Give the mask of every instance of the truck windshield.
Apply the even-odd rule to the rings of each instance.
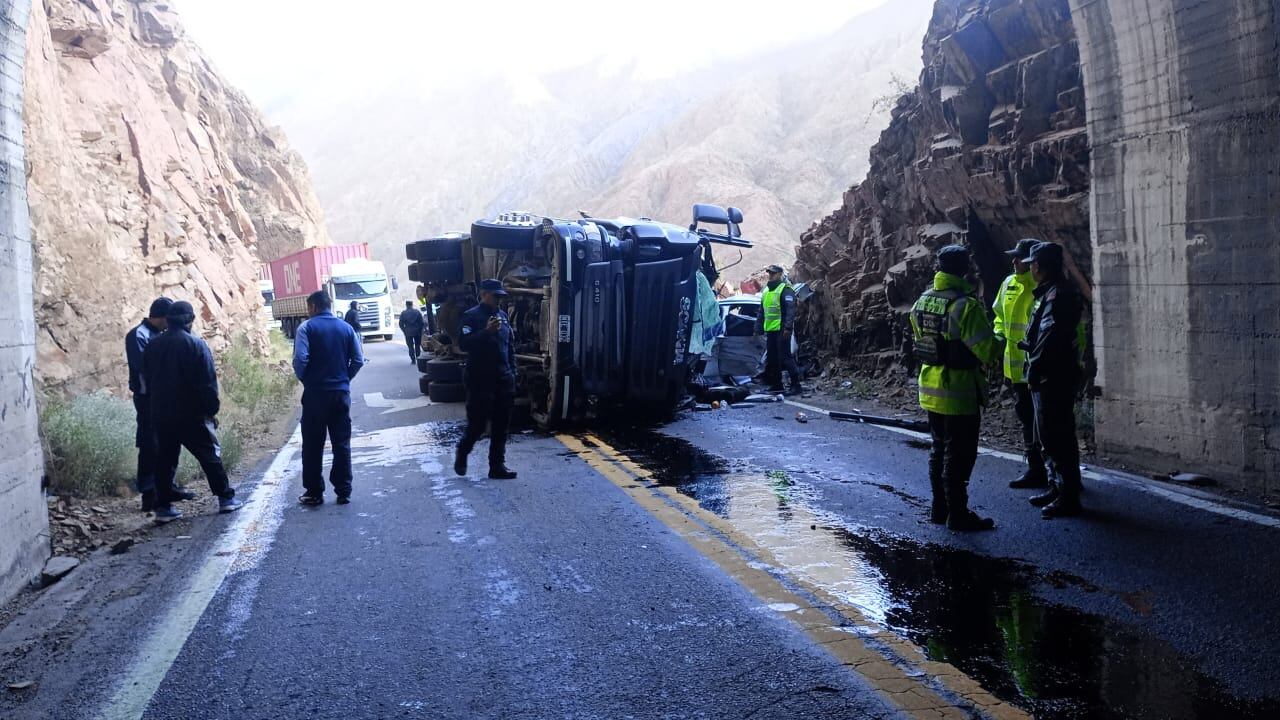
[[[334,282],[334,289],[337,300],[363,299],[387,294],[387,280],[383,278],[369,278],[367,279],[346,279]]]

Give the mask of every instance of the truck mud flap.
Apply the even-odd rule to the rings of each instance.
[[[586,266],[577,298],[579,306],[579,327],[575,345],[575,361],[581,372],[583,390],[591,395],[612,396],[619,392],[623,380],[617,369],[624,365],[625,328],[622,321],[626,314],[625,278],[622,261],[592,263]]]
[[[637,265],[634,270],[632,299],[627,348],[627,395],[630,400],[654,407],[677,400],[683,389],[686,357],[692,320],[694,281],[687,259],[674,259]]]

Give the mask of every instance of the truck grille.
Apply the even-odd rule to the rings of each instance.
[[[358,304],[357,309],[357,313],[363,329],[370,330],[379,328],[382,324],[382,320],[379,316],[378,306],[376,302],[363,302]]]

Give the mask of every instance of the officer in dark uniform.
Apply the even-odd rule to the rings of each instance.
[[[480,303],[462,314],[459,347],[468,354],[464,382],[466,387],[467,427],[457,448],[454,469],[458,475],[466,475],[468,455],[488,424],[490,433],[489,460],[489,479],[514,479],[518,474],[505,466],[505,448],[515,389],[514,333],[506,313],[499,308],[499,299],[508,295],[500,280],[488,279],[479,283]]]
[[[350,302],[349,307],[344,316],[344,320],[356,333],[358,337],[362,331],[362,324],[359,318],[358,303],[354,300]]]
[[[1074,412],[1075,399],[1082,373],[1079,362],[1078,336],[1083,308],[1080,296],[1064,272],[1062,246],[1043,241],[1033,249],[1028,259],[1037,286],[1034,293],[1037,303],[1022,347],[1027,353],[1026,376],[1035,412],[1036,438],[1050,462],[1050,490],[1029,500],[1033,505],[1043,508],[1042,515],[1046,519],[1080,514],[1081,475]]]
[[[131,392],[136,413],[135,445],[138,451],[136,480],[138,489],[141,494],[141,511],[151,513],[155,503],[155,481],[156,447],[153,424],[151,420],[150,400],[145,381],[143,356],[151,340],[161,334],[167,327],[166,317],[173,301],[166,297],[159,297],[151,304],[148,316],[126,334],[125,346],[129,375],[128,385]],[[195,494],[175,487],[175,500],[194,500]]]
[[[801,375],[791,349],[796,313],[796,296],[793,287],[786,281],[783,268],[777,264],[767,267],[768,282],[761,295],[761,313],[757,319],[756,334],[763,333],[766,337],[766,360],[764,377],[770,392],[783,392],[783,371],[787,373],[791,384],[787,394],[797,395],[802,393]]]
[[[195,311],[190,303],[180,301],[173,304],[166,315],[168,329],[150,342],[144,354],[145,376],[157,445],[157,462],[155,492],[155,519],[160,524],[182,517],[171,505],[176,498],[173,484],[181,450],[184,446],[199,462],[213,494],[219,498],[219,512],[227,513],[240,509],[242,505],[230,483],[221,458],[221,448],[215,431],[220,404],[215,366],[207,343],[190,333]]]

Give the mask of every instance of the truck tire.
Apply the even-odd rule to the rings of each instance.
[[[452,383],[461,383],[463,378],[463,363],[456,360],[433,359],[427,362],[426,373],[427,377],[433,382]]]
[[[473,242],[477,247],[504,250],[530,250],[535,249],[539,230],[539,226],[514,225],[477,221],[471,225],[471,235]]]
[[[429,385],[429,398],[434,403],[456,403],[465,401],[465,387],[460,383],[431,382]]]
[[[451,260],[435,260],[415,263],[409,266],[409,279],[414,282],[426,283],[439,282],[463,282],[465,278],[462,259],[453,259]]]
[[[434,358],[430,355],[425,353],[418,357],[417,361],[417,365],[419,372],[425,374],[429,372],[428,367],[428,363]]]
[[[421,394],[425,395],[429,395],[429,379],[425,376],[419,376],[419,386]]]
[[[408,259],[422,262],[442,260],[461,260],[463,255],[463,240],[459,238],[432,238],[421,240],[406,246]]]

